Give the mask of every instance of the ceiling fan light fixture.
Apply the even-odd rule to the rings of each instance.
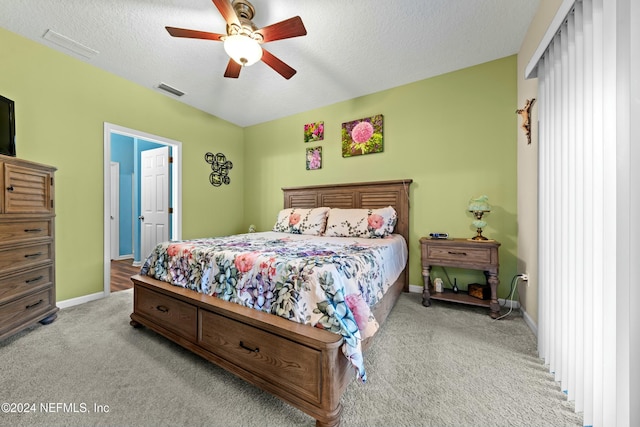
[[[250,37],[243,35],[237,34],[227,36],[224,41],[224,48],[227,54],[237,63],[243,66],[251,66],[262,58],[263,51],[258,41]]]

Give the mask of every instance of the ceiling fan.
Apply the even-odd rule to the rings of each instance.
[[[214,4],[226,22],[226,34],[220,34],[173,27],[165,27],[171,36],[176,37],[202,39],[224,42],[224,49],[230,57],[224,76],[228,78],[238,78],[242,67],[251,65],[257,61],[261,60],[285,78],[290,79],[297,71],[279,59],[261,46],[262,44],[278,40],[306,35],[307,33],[301,18],[297,16],[285,20],[259,29],[251,21],[255,14],[255,8],[248,0],[212,0]]]

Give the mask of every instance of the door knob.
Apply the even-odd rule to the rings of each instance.
[[[143,221],[144,221],[144,216],[142,215],[138,217],[140,218],[139,219]]]

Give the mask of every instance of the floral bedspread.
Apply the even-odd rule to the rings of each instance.
[[[366,377],[360,342],[374,334],[379,326],[370,309],[378,302],[389,287],[398,277],[406,262],[406,243],[399,235],[383,239],[333,238],[266,232],[213,238],[167,242],[158,245],[144,262],[141,273],[166,282],[279,316],[299,323],[311,325],[344,336],[343,352],[353,365],[360,380],[365,383]],[[398,250],[398,238],[405,249]]]

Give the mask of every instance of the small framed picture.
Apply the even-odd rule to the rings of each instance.
[[[319,122],[311,123],[304,125],[304,143],[319,141],[324,139],[324,121]]]
[[[307,148],[306,151],[306,170],[316,170],[322,168],[322,146]]]

